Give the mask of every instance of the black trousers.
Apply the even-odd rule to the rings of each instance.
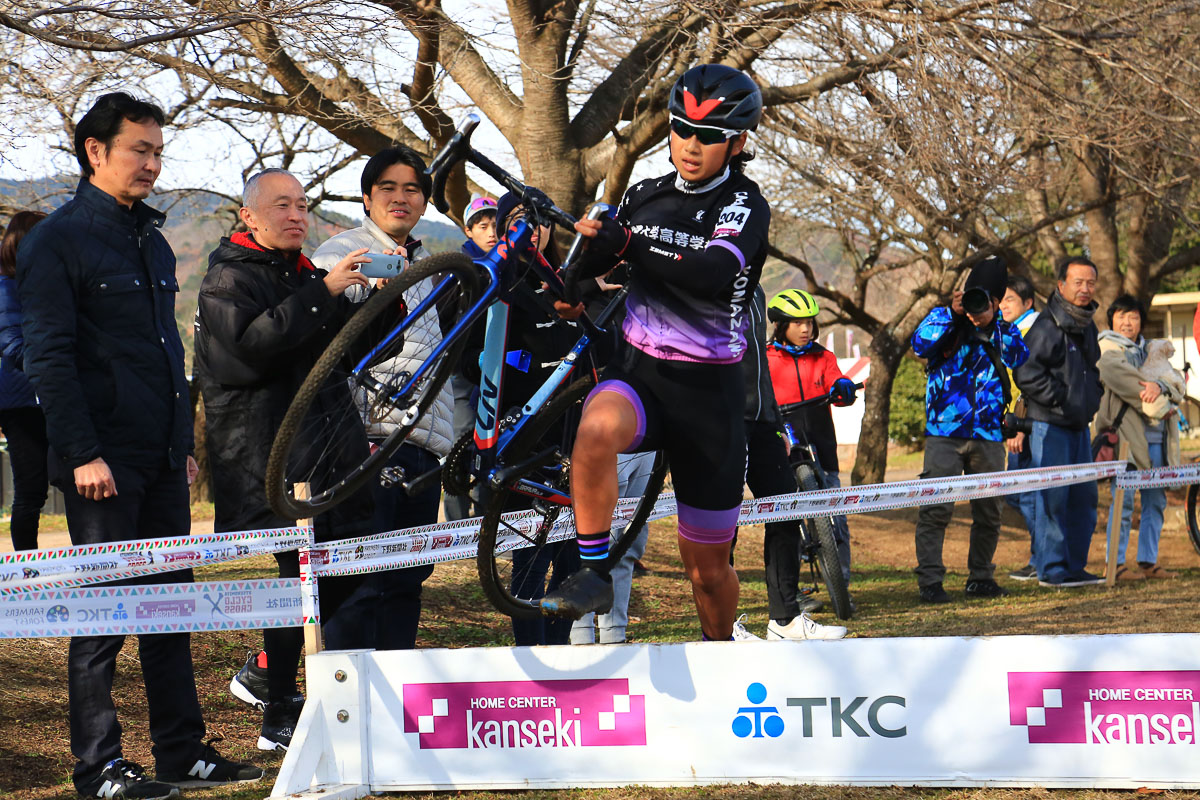
[[[789,620],[799,615],[798,590],[800,571],[799,549],[801,535],[798,521],[767,523],[764,527],[764,564],[768,598],[769,615],[772,619]],[[789,464],[787,449],[777,427],[773,424],[749,420],[745,423],[748,455],[746,483],[755,498],[797,492],[798,488],[794,473]]]
[[[185,469],[149,468],[110,464],[118,495],[99,502],[85,499],[70,485],[64,486],[67,522],[72,542],[76,545],[182,536],[190,532],[190,502]],[[188,633],[138,635],[139,656],[148,704],[152,752],[159,769],[183,766],[196,755],[205,731],[196,690]],[[121,731],[112,697],[112,687],[117,657],[123,645],[125,636],[72,637],[68,650],[69,714],[72,752],[77,760],[73,778],[77,788],[96,777],[108,761],[122,756]],[[193,582],[191,569],[116,582],[112,585]]]
[[[48,496],[47,453],[48,444],[43,413],[40,407],[33,406],[0,410],[0,428],[6,437],[12,470],[14,486],[10,528],[13,547],[16,551],[37,549],[37,542],[40,512]]]

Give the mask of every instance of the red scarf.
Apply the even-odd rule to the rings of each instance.
[[[270,251],[258,244],[249,232],[239,232],[234,234],[229,238],[232,243],[246,248],[262,252],[283,252],[281,251]],[[297,259],[296,268],[298,273],[302,273],[305,271],[315,271],[315,267],[311,261],[302,253],[297,253]]]

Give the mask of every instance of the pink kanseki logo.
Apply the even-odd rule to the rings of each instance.
[[[1200,744],[1200,671],[1080,671],[1076,672],[1008,672],[1010,724],[1027,728],[1028,743],[1135,744]]]
[[[644,695],[630,695],[627,679],[515,681],[403,684],[404,733],[417,735],[420,749],[493,749],[557,747],[644,746],[646,742]]]

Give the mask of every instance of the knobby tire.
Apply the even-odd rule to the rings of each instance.
[[[440,314],[443,329],[447,330],[471,305],[479,289],[479,270],[466,255],[459,253],[442,253],[415,263],[368,299],[348,320],[320,357],[297,392],[277,431],[268,462],[266,476],[267,499],[274,512],[287,519],[309,518],[329,510],[349,497],[375,476],[400,446],[431,404],[459,362],[466,340],[465,334],[449,345],[431,372],[412,394],[420,394],[415,403],[416,413],[395,429],[380,446],[333,486],[314,493],[313,499],[297,499],[293,490],[294,476],[289,476],[287,468],[313,403],[335,370],[345,365],[364,344],[360,338],[381,315],[392,310],[404,293],[421,281],[434,276],[435,286],[443,277],[454,275],[458,286],[454,306]],[[389,404],[372,406],[377,412],[396,406]]]
[[[848,620],[852,615],[851,604],[847,583],[843,574],[838,556],[836,541],[834,535],[832,517],[821,517],[804,518],[801,522],[817,545],[817,566],[827,590],[835,614],[839,619]],[[796,476],[801,492],[816,491],[822,488],[811,466],[804,463],[796,467]]]

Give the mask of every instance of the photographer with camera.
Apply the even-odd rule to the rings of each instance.
[[[1057,287],[1025,339],[1031,355],[1026,363],[1014,372],[1014,379],[1027,403],[1033,468],[1087,463],[1092,460],[1089,424],[1100,405],[1102,390],[1097,366],[1100,356],[1097,329],[1092,319],[1098,305],[1091,299],[1096,289],[1097,273],[1094,263],[1082,256],[1066,256],[1057,263]],[[1039,491],[1035,506],[1035,561],[1041,586],[1076,587],[1100,583],[1103,579],[1085,570],[1097,513],[1098,490],[1093,481]]]
[[[1007,287],[1007,267],[999,256],[988,256],[972,269],[961,291],[954,292],[951,306],[934,308],[919,325],[912,338],[913,353],[927,361],[926,432],[923,479],[1002,471],[1005,463],[1002,423],[1007,405],[1011,400],[1011,387],[1007,369],[1023,365],[1029,354],[1015,326],[996,314]],[[964,592],[968,598],[1002,597],[1008,593],[995,582],[992,559],[998,542],[1000,523],[1000,498],[990,497],[971,500],[972,520],[968,560],[969,575]],[[918,585],[922,603],[946,603],[952,600],[942,586],[945,573],[942,557],[945,529],[952,515],[953,503],[920,507],[915,533]]]

